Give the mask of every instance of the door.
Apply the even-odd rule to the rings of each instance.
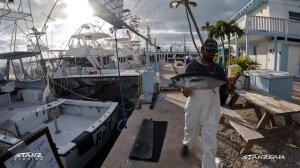
[[[297,76],[299,76],[300,74],[300,67],[299,69],[300,63],[300,46],[289,46],[288,49],[288,72],[289,72]]]
[[[267,62],[266,67],[267,69],[274,70],[274,66],[275,54],[274,52],[269,52],[267,55],[266,60],[266,64]]]

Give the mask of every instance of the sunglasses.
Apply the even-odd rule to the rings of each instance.
[[[214,48],[205,48],[205,52],[209,53],[214,54],[218,52],[218,50]]]

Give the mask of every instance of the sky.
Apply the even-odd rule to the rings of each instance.
[[[186,38],[186,44],[189,48],[193,48],[187,22],[184,8],[181,6],[177,9],[170,9],[169,4],[171,0],[124,0],[124,9],[130,9],[132,14],[141,18],[141,27],[145,29],[141,31],[142,35],[146,33],[146,27],[149,26],[150,28],[152,38],[156,38],[157,43],[167,50],[171,45],[175,48],[183,49],[184,35]],[[103,26],[103,31],[109,33],[110,24],[104,22],[103,20],[93,16],[93,12],[87,0],[59,0],[52,13],[51,18],[47,23],[47,38],[49,49],[66,49],[70,36],[75,33],[82,24],[87,23],[92,23]],[[243,6],[250,2],[250,0],[194,0],[198,5],[197,7],[192,9],[193,13],[200,28],[207,21],[214,23],[218,20],[227,20],[240,10]],[[55,2],[55,0],[30,0],[30,4],[32,8],[34,26],[40,31],[44,24],[49,13]],[[0,32],[0,52],[7,51],[7,45],[12,35],[7,31]],[[20,38],[17,43],[20,44],[26,42],[26,38]],[[0,27],[1,29],[9,24],[3,21],[2,21]],[[200,45],[200,42],[195,33],[195,38],[198,45]],[[12,7],[17,7],[16,3],[9,6]],[[17,2],[20,0],[14,0]]]

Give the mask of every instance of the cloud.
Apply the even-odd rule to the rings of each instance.
[[[144,29],[143,33],[145,34],[145,30],[148,25],[151,29],[151,36],[157,39],[159,43],[168,45],[174,43],[183,43],[183,37],[185,34],[186,38],[187,44],[191,44],[188,22],[187,23],[185,8],[179,5],[178,9],[169,9],[169,0],[126,0],[124,5],[124,9],[130,9],[134,15],[137,15],[141,20],[141,25]],[[80,0],[73,1],[69,0],[59,0],[51,16],[56,21],[49,20],[47,26],[48,40],[54,49],[65,46],[72,34],[78,29],[81,24],[88,22],[96,21],[97,19],[80,18],[82,20],[77,20],[77,15],[72,17],[71,13],[80,15],[84,11],[80,10],[72,11],[68,8],[72,2],[72,4],[76,3]],[[196,20],[200,29],[204,24],[207,20],[213,24],[219,19],[227,20],[242,8],[249,1],[243,0],[193,0],[198,3],[197,8],[191,8]],[[41,29],[45,22],[46,18],[43,14],[48,15],[56,0],[30,0],[36,28]],[[3,32],[0,33],[1,45],[2,46],[8,43],[3,40]],[[193,27],[193,31],[195,35],[195,39],[199,41]],[[5,24],[4,22],[0,25],[2,29]],[[109,26],[105,26],[105,30],[107,31]],[[25,42],[27,41],[21,40],[19,42]],[[73,19],[71,24],[70,19]]]
[[[65,19],[69,16],[68,15],[65,11],[67,7],[67,3],[66,3],[63,1],[59,1],[57,5],[55,6],[54,11],[52,15],[52,18],[59,19]]]
[[[224,0],[224,4],[228,6],[233,6],[233,4],[237,4],[240,3],[241,0]]]
[[[139,2],[136,0],[129,3],[125,4],[125,8],[132,9],[138,2],[138,5],[134,8],[133,13],[135,12],[141,18],[143,27],[150,26],[151,30],[152,37],[158,38],[156,39],[160,42],[165,44],[174,42],[183,43],[183,35],[186,35],[188,44],[192,42],[191,41],[188,23],[186,17],[186,13],[182,5],[177,8],[179,9],[170,9],[168,5],[169,1],[152,0],[151,3],[147,1],[143,0]],[[211,1],[203,0],[197,0],[198,5],[197,8],[192,8],[193,15],[196,19],[199,29],[204,25],[204,22],[208,21],[214,24],[218,20],[227,20],[233,16],[237,12],[248,2],[244,0],[209,0]],[[198,45],[200,43],[196,34],[194,35]],[[192,24],[193,32],[195,33],[195,30]]]

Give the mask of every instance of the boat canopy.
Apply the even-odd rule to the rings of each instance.
[[[0,9],[0,18],[3,20],[15,21],[26,18],[27,17],[31,15],[29,13],[19,12],[8,9]]]
[[[105,33],[83,33],[79,34],[76,34],[71,36],[71,38],[84,39],[91,40],[95,40],[105,38],[109,38],[110,36],[109,34]]]
[[[131,39],[127,37],[123,37],[125,38],[117,38],[117,41],[120,42],[126,42],[131,41]],[[108,41],[115,41],[115,39],[105,39]]]
[[[31,52],[21,51],[19,52],[18,50],[17,52],[13,52],[1,53],[0,55],[0,59],[19,59],[23,58],[36,56],[40,54],[40,52]]]

